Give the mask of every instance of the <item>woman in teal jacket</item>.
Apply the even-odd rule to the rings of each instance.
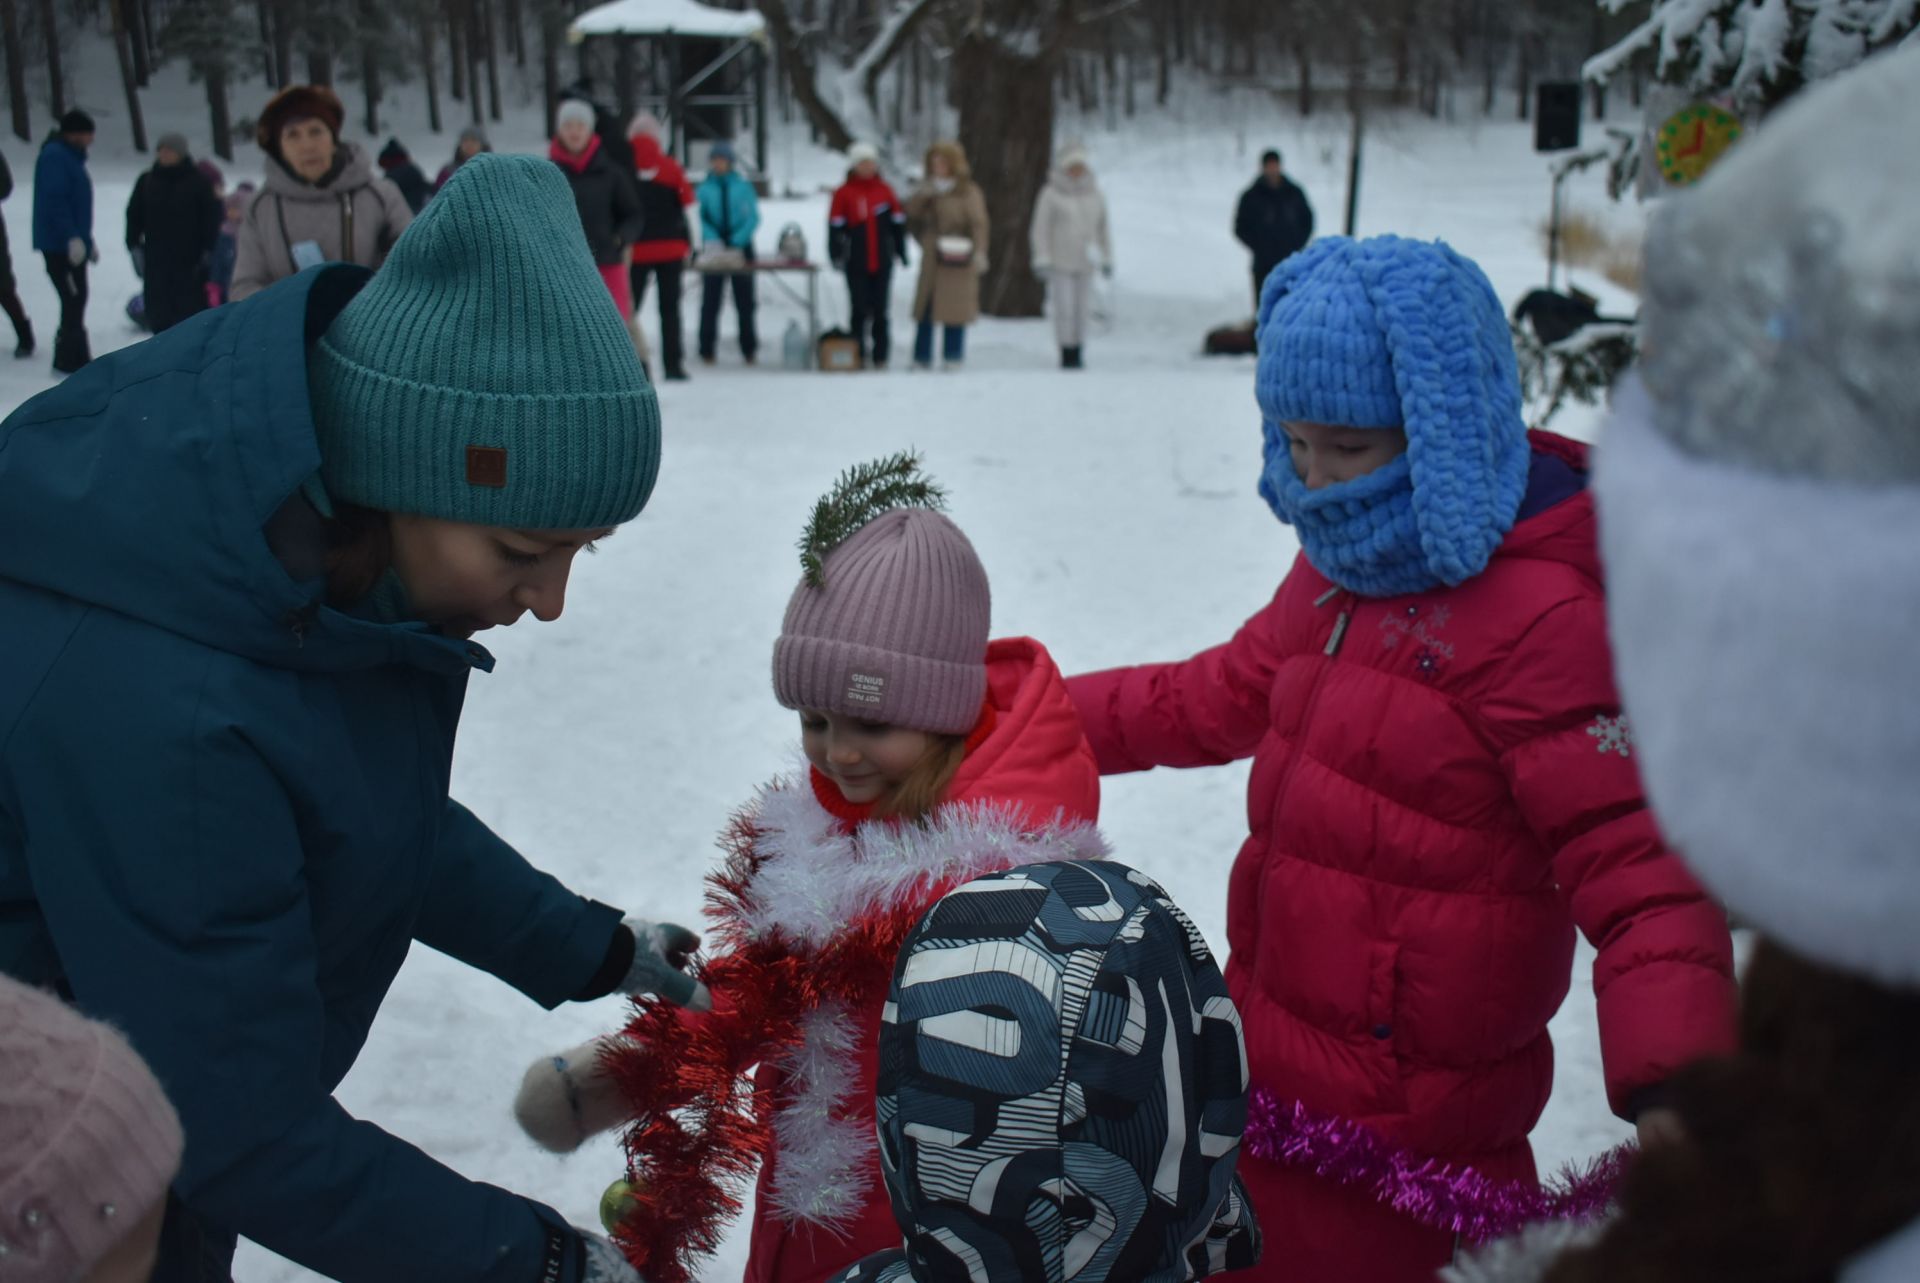
[[[735,170],[735,150],[723,139],[710,149],[708,174],[695,190],[702,231],[702,258],[729,252],[751,263],[754,258],[753,240],[760,218],[754,185]],[[723,273],[709,269],[704,274],[698,351],[703,363],[712,364],[716,360],[719,322],[724,290],[730,281],[738,317],[741,352],[747,364],[755,362],[758,343],[755,319],[756,301],[752,272]]]
[[[348,1283],[450,1279],[523,1283],[634,1278],[612,1247],[523,1197],[465,1180],[412,1147],[348,1116],[333,1097],[413,940],[488,971],[543,1005],[646,990],[698,1005],[705,995],[674,969],[692,938],[578,896],[533,866],[448,795],[451,750],[469,674],[494,664],[473,634],[521,617],[556,618],[576,549],[638,514],[657,476],[657,404],[587,251],[564,179],[542,160],[485,156],[470,161],[402,238],[378,276],[353,266],[320,267],[101,360],[0,423],[0,972],[52,988],[124,1030],[167,1088],[186,1127],[186,1157],[167,1209],[157,1280],[227,1279],[236,1234]]]

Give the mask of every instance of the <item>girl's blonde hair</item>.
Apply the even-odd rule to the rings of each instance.
[[[887,797],[877,803],[873,812],[875,818],[895,818],[911,823],[923,822],[940,803],[967,756],[967,737],[956,735],[936,735],[920,760]]]

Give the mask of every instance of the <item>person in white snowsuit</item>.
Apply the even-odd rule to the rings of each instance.
[[[1086,151],[1076,143],[1062,149],[1054,170],[1037,200],[1030,228],[1032,270],[1047,283],[1063,369],[1083,369],[1083,348],[1091,305],[1093,276],[1096,270],[1111,278],[1114,267],[1106,202],[1089,165]]]

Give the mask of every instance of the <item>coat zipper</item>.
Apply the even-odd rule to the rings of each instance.
[[[355,263],[353,193],[349,190],[340,192],[342,236],[341,261],[349,263]]]
[[[1322,653],[1329,659],[1337,654],[1350,626],[1352,595],[1336,585],[1331,587],[1313,602],[1316,608],[1322,608],[1337,598],[1347,597],[1336,617],[1332,631]],[[1284,773],[1276,783],[1271,813],[1279,813],[1284,805],[1287,793],[1303,753],[1303,748],[1296,742]],[[1323,689],[1327,665],[1322,665],[1315,675],[1299,725],[1303,734],[1310,725]],[[1271,868],[1270,862],[1262,867],[1260,882],[1260,894],[1264,894],[1265,877]]]

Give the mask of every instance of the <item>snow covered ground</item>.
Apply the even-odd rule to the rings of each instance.
[[[1296,545],[1253,493],[1260,443],[1249,361],[1199,358],[1201,333],[1251,311],[1247,258],[1228,234],[1233,202],[1268,143],[1282,146],[1328,231],[1338,231],[1345,195],[1345,120],[1333,115],[1304,122],[1225,100],[1216,110],[1123,132],[1085,131],[1113,209],[1119,270],[1082,374],[1059,373],[1048,322],[986,321],[972,332],[965,373],[828,376],[779,370],[780,334],[797,312],[762,285],[763,367],[746,370],[729,347],[718,366],[661,389],[667,448],[659,489],[644,515],[580,565],[565,618],[490,636],[499,671],[473,682],[456,767],[456,793],[535,860],[580,890],[645,915],[697,923],[701,881],[725,816],[795,752],[795,724],[769,694],[768,653],[798,569],[793,547],[806,507],[844,465],[910,445],[923,449],[993,577],[996,631],[1042,638],[1067,671],[1184,655],[1221,640],[1269,598]],[[544,1014],[498,985],[423,948],[406,965],[341,1096],[352,1112],[409,1139],[467,1175],[545,1199],[584,1226],[621,1164],[611,1139],[563,1161],[538,1152],[510,1120],[510,1099],[528,1062],[619,1023],[616,1002]],[[1481,262],[1508,303],[1545,279],[1538,231],[1548,199],[1547,161],[1531,153],[1528,129],[1508,122],[1451,126],[1385,121],[1369,136],[1360,230],[1444,238]],[[1226,870],[1244,832],[1245,767],[1117,778],[1106,785],[1103,824],[1119,857],[1158,876],[1222,950]],[[1627,1134],[1605,1108],[1584,946],[1572,996],[1554,1024],[1561,1065],[1556,1094],[1535,1137],[1544,1169],[1598,1152]],[[96,354],[136,338],[120,310],[137,285],[119,241],[120,215],[141,161],[118,148],[105,116],[94,167],[102,251],[90,317]],[[47,386],[56,302],[29,244],[32,150],[9,138],[4,147],[20,189],[4,207],[23,296],[40,332],[41,355],[0,365],[0,410]],[[774,177],[782,188],[811,191],[836,171],[798,132],[775,146]],[[769,201],[762,244],[794,220],[821,246],[826,196]],[[203,131],[204,109],[181,83],[174,114],[149,106],[150,127]],[[248,1283],[309,1277],[292,1266],[249,1246],[237,1268]],[[1604,219],[1633,224],[1637,213],[1607,208],[1597,173],[1575,183],[1575,199]],[[533,150],[538,120],[527,111],[494,132],[502,149]],[[746,1235],[733,1236],[705,1277],[738,1279]],[[451,141],[403,130],[430,174]],[[895,287],[896,342],[908,341],[906,279]],[[1590,437],[1597,416],[1575,409],[1555,426]],[[841,319],[844,287],[825,280],[827,321]],[[1611,311],[1632,301],[1583,276]],[[237,172],[258,171],[250,148]]]

